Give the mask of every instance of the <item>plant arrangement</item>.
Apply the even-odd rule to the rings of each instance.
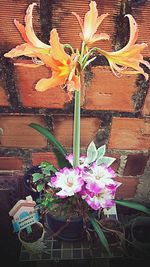
[[[87,152],[82,155],[80,151],[80,116],[81,106],[80,102],[81,94],[81,75],[90,64],[95,60],[98,55],[105,56],[114,75],[121,79],[121,75],[131,74],[129,75],[142,74],[148,81],[148,74],[141,65],[150,70],[150,63],[144,60],[141,52],[148,45],[144,43],[140,44],[136,44],[138,31],[136,22],[132,15],[128,14],[124,17],[129,21],[130,30],[129,41],[123,48],[117,51],[111,52],[106,51],[98,47],[94,46],[97,41],[107,41],[110,36],[106,33],[98,33],[98,29],[104,19],[107,19],[108,14],[98,15],[97,5],[95,1],[91,1],[89,5],[89,11],[85,14],[84,19],[74,12],[71,13],[78,21],[81,28],[81,46],[75,50],[70,44],[61,44],[56,29],[52,29],[50,33],[50,44],[46,44],[39,40],[35,34],[32,23],[32,12],[37,3],[30,4],[26,12],[25,21],[25,26],[14,20],[15,25],[23,38],[24,42],[4,55],[5,57],[12,58],[21,56],[25,56],[33,60],[32,64],[14,63],[23,67],[34,68],[44,65],[51,70],[51,78],[41,78],[35,86],[36,90],[42,93],[46,90],[52,90],[56,86],[61,86],[66,92],[69,101],[73,101],[74,105],[74,117],[72,154],[68,154],[64,147],[58,141],[49,130],[35,123],[29,125],[46,137],[51,143],[59,165],[59,169],[47,162],[42,162],[39,167],[41,171],[32,175],[32,181],[41,197],[37,200],[37,204],[41,212],[58,216],[65,219],[65,225],[69,225],[76,217],[80,217],[83,231],[89,236],[92,228],[96,232],[108,254],[111,255],[109,248],[108,242],[104,234],[103,228],[98,218],[98,213],[101,217],[104,212],[109,210],[117,204],[132,208],[145,213],[150,214],[149,210],[139,203],[135,203],[131,201],[115,200],[116,191],[121,184],[115,180],[116,174],[111,166],[115,159],[110,157],[105,156],[106,150],[106,145],[97,148],[93,141],[87,145]],[[64,229],[64,225],[59,225],[58,232]]]

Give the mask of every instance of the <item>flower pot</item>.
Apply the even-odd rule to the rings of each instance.
[[[150,253],[150,217],[142,216],[138,216],[133,222],[131,226],[131,236],[133,244],[134,245],[137,247],[142,249],[144,253]]]
[[[50,213],[47,213],[46,216],[46,221],[49,228],[57,238],[62,239],[60,240],[72,241],[81,240],[84,236],[85,238],[85,231],[83,225],[83,221],[82,217],[75,217],[70,220],[64,219],[60,217],[55,216]]]
[[[23,177],[24,186],[25,188],[25,192],[26,196],[31,195],[33,199],[33,200],[37,201],[35,200],[40,197],[40,193],[36,191],[36,190],[32,185],[31,181],[32,177],[32,173],[33,175],[34,173],[39,171],[40,173],[40,169],[38,168],[38,164],[37,166],[33,166],[26,171]]]
[[[24,247],[28,252],[32,254],[36,254],[42,252],[45,246],[43,242],[45,231],[42,224],[39,222],[36,223],[31,225],[32,231],[32,233],[28,234],[26,230],[27,229],[23,229],[18,233],[18,237],[20,241]]]

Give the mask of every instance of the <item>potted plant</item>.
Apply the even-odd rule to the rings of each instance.
[[[80,168],[64,167],[58,170],[53,168],[53,175],[49,175],[49,179],[38,201],[38,204],[42,212],[44,211],[46,215],[46,221],[49,226],[59,238],[67,240],[74,240],[82,238],[86,232],[90,231],[91,223],[89,226],[90,215],[97,217],[98,216],[97,211],[109,208],[108,209],[114,205],[114,198],[117,188],[120,184],[113,179],[116,175],[112,168],[110,166],[115,159],[110,157],[105,157],[106,146],[104,145],[97,149],[93,141],[91,142],[87,149],[87,154],[81,157],[80,158]],[[69,154],[66,158],[72,166],[73,163],[73,155]],[[31,125],[37,129],[44,130],[41,126],[33,124]],[[99,199],[97,201],[97,195],[94,190],[100,191]],[[96,219],[91,217],[91,220]],[[102,189],[99,189],[100,185]],[[93,199],[94,195],[96,199]]]
[[[29,253],[36,254],[43,251],[44,247],[45,247],[43,242],[44,238],[45,231],[43,225],[39,220],[40,219],[38,211],[36,207],[36,203],[32,198],[32,196],[27,196],[25,200],[19,200],[10,211],[9,215],[13,217],[12,224],[13,224],[14,232],[16,232],[20,241],[24,247]]]
[[[84,230],[88,236],[93,228],[108,254],[111,255],[109,248],[108,242],[100,225],[97,220],[99,212],[109,210],[116,205],[126,205],[133,208],[143,210],[144,208],[147,213],[150,211],[139,204],[115,200],[116,190],[121,184],[114,180],[116,174],[111,166],[115,159],[105,156],[106,149],[106,145],[97,148],[93,141],[87,145],[87,151],[84,156],[80,154],[80,117],[81,105],[80,101],[81,95],[81,78],[86,68],[90,66],[91,62],[95,60],[97,56],[104,56],[107,60],[113,73],[119,77],[124,74],[142,74],[147,81],[148,75],[144,69],[140,66],[141,63],[150,69],[150,64],[144,60],[141,53],[147,44],[136,44],[137,38],[137,25],[132,15],[128,14],[125,16],[129,20],[130,32],[129,40],[123,49],[113,52],[108,52],[98,47],[94,46],[96,41],[103,40],[108,40],[109,36],[105,33],[97,34],[98,28],[108,14],[98,15],[97,5],[95,1],[91,1],[89,5],[90,9],[85,15],[84,20],[75,12],[71,12],[77,19],[81,28],[81,46],[75,50],[70,44],[60,44],[58,33],[56,29],[52,29],[50,33],[50,45],[41,42],[36,36],[33,30],[32,23],[32,12],[36,3],[29,5],[25,19],[25,27],[15,20],[15,24],[24,39],[24,43],[13,49],[3,56],[10,58],[22,56],[26,56],[34,59],[32,64],[15,63],[25,67],[37,67],[43,65],[50,69],[52,74],[50,78],[44,78],[38,81],[35,87],[36,90],[42,92],[59,85],[65,87],[69,101],[74,101],[74,114],[73,143],[72,154],[69,154],[49,131],[41,126],[33,123],[30,126],[45,136],[51,143],[58,160],[59,168],[52,167],[49,171],[49,181],[46,180],[42,186],[40,198],[38,204],[41,211],[51,216],[47,217],[50,222],[51,227],[56,226],[56,220],[54,224],[51,220],[59,216],[64,220],[64,224],[53,230],[60,238],[64,238],[64,230],[68,229],[72,221],[78,217],[81,224],[81,237]],[[34,180],[35,184],[42,179],[35,175]],[[80,236],[73,235],[73,240]],[[36,189],[39,190],[39,184]],[[74,234],[77,230],[73,230]]]
[[[130,223],[130,240],[133,247],[132,254],[133,252],[133,255],[139,258],[140,257],[149,257],[150,249],[150,216],[143,214],[139,215],[137,215]]]
[[[41,253],[44,249],[45,248],[44,241],[44,237],[45,231],[42,223],[38,222],[36,222],[30,226],[30,230],[29,231],[28,227],[21,229],[18,234],[18,237],[21,243],[28,252],[32,254],[36,254]]]

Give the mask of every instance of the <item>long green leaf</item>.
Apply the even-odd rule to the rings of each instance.
[[[52,148],[54,153],[55,153],[59,167],[62,168],[66,166],[67,167],[71,167],[71,165],[68,160],[67,161],[65,157],[67,153],[66,151],[54,136],[55,135],[53,135],[45,128],[39,125],[39,124],[32,123],[28,125],[33,128],[39,132],[43,135],[53,144],[53,148]]]
[[[106,250],[109,256],[111,256],[111,252],[110,251],[108,242],[101,228],[94,217],[91,215],[90,216],[90,221],[99,238],[100,240],[100,241]]]
[[[66,158],[61,154],[63,153],[59,153],[61,152],[55,147],[53,147],[53,152],[55,153],[57,160],[58,163],[60,168],[66,167],[70,167],[71,168],[72,167],[68,160],[66,160]]]
[[[143,212],[147,214],[148,215],[150,215],[150,210],[148,208],[143,205],[142,204],[131,201],[119,200],[115,200],[116,204],[117,204],[130,208]]]
[[[57,148],[64,157],[65,157],[67,153],[65,149],[63,147],[54,136],[55,135],[51,134],[49,130],[40,125],[35,123],[31,123],[30,125],[29,123],[29,126],[36,130],[46,137],[56,148],[57,146]]]

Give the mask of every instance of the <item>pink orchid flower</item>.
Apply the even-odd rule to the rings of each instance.
[[[106,167],[108,166],[102,165],[97,166],[96,163],[92,163],[94,164],[90,167],[90,171],[88,172],[83,173],[83,177],[85,182],[86,182],[86,188],[90,191],[96,193],[98,193],[101,189],[106,187],[106,185],[117,185],[119,186],[120,184],[112,179],[113,178],[116,176],[115,172],[109,167],[110,168]]]
[[[66,167],[65,167],[54,174],[56,175],[52,177],[51,178],[51,185],[56,188],[61,189],[56,195],[63,198],[70,196],[72,196],[76,193],[80,191],[84,183],[84,182],[82,178],[81,170],[77,167],[73,169],[69,169]]]
[[[95,210],[98,210],[102,208],[110,208],[115,205],[115,203],[113,199],[114,199],[114,192],[112,195],[111,193],[110,189],[109,191],[106,187],[102,189],[98,192],[100,193],[93,194],[89,193],[88,189],[86,194],[86,191],[83,192],[85,193],[81,196],[84,201],[86,201],[91,208]]]

